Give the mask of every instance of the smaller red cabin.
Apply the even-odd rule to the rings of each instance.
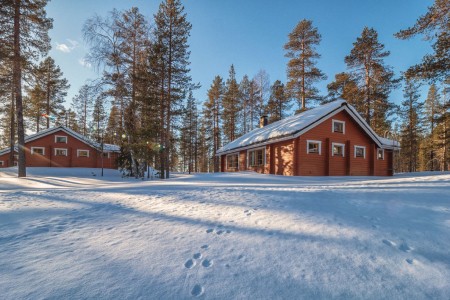
[[[104,144],[97,143],[70,129],[62,126],[50,128],[29,136],[25,138],[26,167],[64,167],[103,168],[117,169],[118,165],[117,161],[120,150],[120,147],[116,145]],[[10,153],[10,149],[0,150],[0,168],[10,167],[9,161]],[[15,148],[14,161],[13,165],[17,165],[18,156]]]

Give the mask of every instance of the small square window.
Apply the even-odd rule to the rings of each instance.
[[[343,158],[344,154],[344,147],[346,147],[342,144],[337,144],[333,143],[332,146],[332,152],[333,150],[332,155],[335,156],[342,156]]]
[[[308,154],[311,153],[321,154],[321,142],[319,141],[309,141],[308,139],[307,144],[307,152]]]
[[[45,155],[45,148],[43,147],[31,147],[31,154]]]
[[[264,164],[264,149],[261,149],[257,150],[253,150],[248,152],[248,156],[249,166],[263,166]]]
[[[355,146],[355,157],[360,157],[365,158],[365,147],[361,146]]]
[[[67,143],[67,136],[55,136],[55,143]]]
[[[18,162],[16,161],[13,162],[14,166],[18,166]]]
[[[0,166],[4,166],[4,161],[0,161]]]
[[[382,149],[377,149],[377,159],[382,160],[384,160],[384,150]]]
[[[344,133],[345,131],[345,122],[336,120],[333,120],[332,122],[333,132],[340,133]]]
[[[89,157],[89,150],[77,150],[77,156],[80,157]]]
[[[67,149],[57,148],[55,148],[55,156],[67,156]]]
[[[237,170],[238,168],[238,154],[231,154],[233,155],[229,155],[226,157],[227,163],[227,169],[233,170]]]

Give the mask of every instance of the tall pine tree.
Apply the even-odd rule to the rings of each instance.
[[[321,38],[317,28],[313,26],[312,21],[304,19],[297,24],[297,25],[289,35],[289,41],[284,45],[284,49],[288,52],[284,55],[289,59],[287,70],[288,80],[287,87],[292,97],[298,100],[299,111],[303,111],[307,109],[307,103],[311,100],[320,100],[321,98],[318,93],[318,89],[313,84],[319,81],[326,79],[326,75],[321,70],[316,67],[318,58],[320,58],[320,54],[316,51],[316,47],[320,44]]]

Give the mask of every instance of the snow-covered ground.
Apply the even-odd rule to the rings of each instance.
[[[105,177],[99,177],[99,170],[83,169],[52,169],[28,168],[28,179],[15,178],[16,169],[0,170],[0,299],[182,299],[196,297],[211,299],[352,299],[450,299],[450,174],[420,174],[400,175],[390,178],[364,177],[283,177],[249,173],[223,174],[176,175],[168,181],[124,179],[115,171],[106,170]]]

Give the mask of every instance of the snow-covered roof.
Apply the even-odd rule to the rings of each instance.
[[[29,142],[50,134],[54,133],[58,131],[63,131],[77,139],[83,142],[96,149],[101,150],[101,143],[95,142],[65,126],[57,126],[59,127],[54,127],[43,130],[31,135],[25,136],[25,143]],[[120,152],[120,146],[109,144],[103,144],[103,152]],[[10,152],[10,148],[7,148],[0,151],[0,155],[2,155]]]
[[[327,104],[308,110],[296,115],[292,116],[286,118],[268,125],[262,128],[258,128],[252,131],[247,133],[239,138],[218,149],[217,154],[220,155],[237,150],[242,150],[253,147],[284,140],[295,138],[319,124],[323,121],[341,111],[346,110],[376,143],[378,147],[389,148],[394,148],[399,146],[398,142],[379,137],[370,127],[354,108],[344,100],[337,100]]]

